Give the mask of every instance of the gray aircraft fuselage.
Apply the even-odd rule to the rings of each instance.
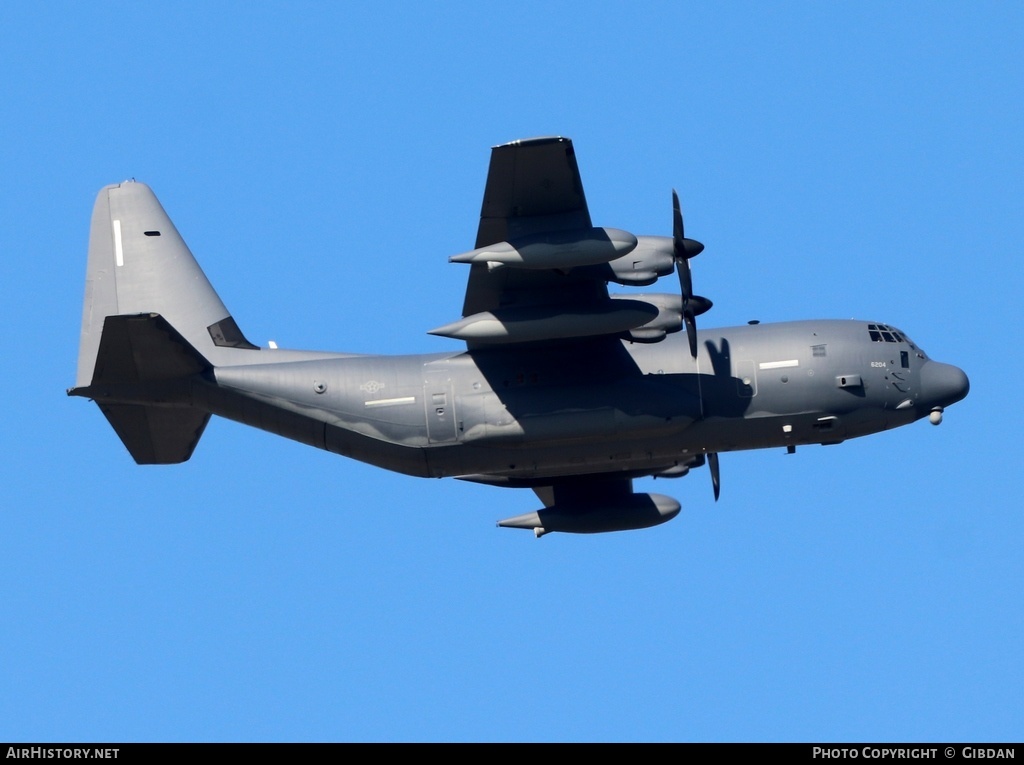
[[[305,361],[288,361],[294,352],[268,350],[250,351],[252,362],[215,369],[213,380],[196,388],[194,395],[212,413],[385,468],[417,476],[473,476],[497,482],[616,471],[670,474],[700,454],[748,449],[833,443],[907,424],[957,400],[966,392],[966,378],[958,368],[932,361],[903,335],[885,327],[886,342],[875,324],[861,321],[802,321],[701,331],[698,359],[690,359],[681,334],[656,344],[622,342],[618,359],[594,358],[584,341],[545,353],[519,354],[506,348],[431,355],[318,357]]]

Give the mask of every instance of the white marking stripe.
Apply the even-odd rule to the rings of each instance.
[[[373,400],[364,402],[364,407],[374,407],[394,405],[402,405],[415,403],[416,399],[414,396]]]
[[[799,366],[799,361],[795,359],[788,360],[769,362],[763,362],[759,363],[759,369],[762,370],[776,369],[780,368],[795,367]]]
[[[120,220],[113,220],[114,245],[115,251],[115,258],[116,266],[120,267],[124,265],[122,244],[121,227]]]

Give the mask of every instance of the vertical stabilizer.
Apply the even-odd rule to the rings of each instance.
[[[92,382],[105,318],[114,315],[159,314],[196,350],[215,364],[222,348],[254,348],[245,339],[154,194],[145,184],[132,181],[105,187],[98,195],[92,217],[76,387],[86,387]]]

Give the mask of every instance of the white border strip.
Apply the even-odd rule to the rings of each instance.
[[[799,366],[799,361],[795,359],[778,361],[768,362],[763,362],[759,363],[759,370],[766,370],[784,368],[795,367]]]
[[[404,397],[385,399],[372,400],[363,402],[365,407],[375,407],[397,405],[405,405],[415,403],[416,399],[413,395],[412,396]]]
[[[122,241],[121,228],[121,221],[114,219],[113,224],[115,258],[116,266],[120,267],[124,265]]]

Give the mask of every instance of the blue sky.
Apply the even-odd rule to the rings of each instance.
[[[341,3],[8,3],[0,7],[0,241],[4,254],[5,459],[0,464],[0,741],[1021,741],[1024,732],[1024,588],[1019,334],[1024,171],[1024,7],[1016,3],[539,3],[386,3],[364,9]],[[136,467],[94,405],[63,395],[74,380],[90,209],[100,186],[134,176],[152,186],[249,339],[292,347],[387,353],[447,351],[460,345],[425,332],[459,317],[467,271],[446,258],[473,246],[490,145],[550,133],[573,137],[594,222],[649,235],[671,232],[670,189],[680,190],[689,233],[708,246],[693,265],[697,290],[715,301],[704,327],[801,318],[860,318],[898,325],[934,357],[966,369],[973,389],[937,429],[926,422],[837,446],[722,455],[723,498],[715,505],[706,471],[655,486],[683,503],[681,516],[657,529],[595,536],[533,535],[494,527],[495,520],[537,508],[533,493],[398,476],[216,419],[186,465]]]

